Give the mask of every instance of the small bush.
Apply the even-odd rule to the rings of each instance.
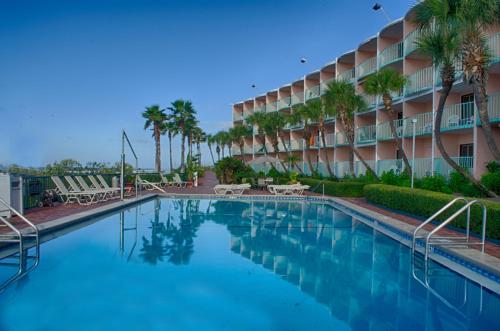
[[[494,160],[492,160],[486,164],[486,168],[489,173],[500,173],[500,163]]]
[[[363,188],[365,185],[364,183],[356,182],[343,182],[323,181],[324,185],[324,191],[326,195],[336,196],[341,197],[363,197]],[[317,193],[322,193],[323,188],[322,185],[317,186],[321,181],[321,180],[306,178],[301,178],[300,181],[302,184],[309,185],[312,189],[317,188],[313,191]]]
[[[415,186],[422,189],[438,192],[447,193],[451,195],[452,191],[448,186],[445,177],[441,175],[436,175],[432,176],[427,176],[423,178],[418,181],[418,186],[415,182]]]
[[[500,172],[493,172],[491,173],[487,173],[483,175],[482,174],[481,180],[482,184],[490,190],[496,193],[496,194],[500,194]]]
[[[453,170],[450,175],[449,183],[448,184],[452,192],[459,193],[469,197],[482,197],[485,195],[466,178],[461,174]]]
[[[368,201],[389,208],[419,216],[425,217],[429,217],[446,204],[455,198],[453,195],[419,189],[415,189],[377,184],[373,184],[364,186],[364,195]],[[487,237],[495,239],[500,239],[500,203],[485,200],[481,200],[487,208],[488,223],[487,224]],[[471,208],[471,230],[477,233],[481,232],[481,209],[477,204]],[[465,204],[462,202],[458,202],[451,208],[438,217],[438,221],[444,220]],[[465,228],[465,213],[452,223],[453,226]]]
[[[409,187],[411,179],[410,178],[406,172],[402,172],[401,174],[397,174],[392,170],[388,171],[390,172],[384,172],[381,177],[381,181],[383,184],[390,185],[401,186],[405,186]]]
[[[255,173],[252,168],[244,164],[241,160],[230,157],[226,157],[217,162],[215,165],[216,174],[220,182],[228,184],[236,183],[240,183],[243,178],[255,178]]]

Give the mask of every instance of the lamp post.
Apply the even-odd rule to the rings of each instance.
[[[412,160],[411,183],[411,188],[415,187],[414,186],[414,182],[415,164],[415,146],[416,138],[415,140],[416,134],[416,126],[417,120],[418,119],[414,118],[411,120],[412,124]]]
[[[372,8],[375,11],[379,11],[380,9],[388,21],[389,22],[391,22],[391,20],[387,13],[386,12],[383,7],[380,3],[375,3]]]

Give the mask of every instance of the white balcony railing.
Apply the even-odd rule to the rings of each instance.
[[[404,52],[405,56],[408,55],[417,49],[417,45],[416,43],[422,34],[420,29],[417,28],[411,32],[407,35],[404,41]]]
[[[434,164],[435,162],[435,173],[440,174],[447,178],[449,178],[450,174],[455,170],[442,158],[436,158]],[[473,165],[473,157],[451,157],[452,160],[456,162],[459,166],[467,170],[472,173]]]
[[[339,74],[337,80],[342,81],[353,82],[355,78],[355,68],[351,68]]]
[[[335,78],[329,78],[331,79],[324,80],[320,85],[320,94],[323,95],[324,95],[328,88],[328,86],[331,82],[335,80]]]
[[[377,125],[377,140],[381,141],[386,140],[390,140],[394,139],[393,134],[391,130],[390,122],[386,121]],[[405,133],[405,128],[404,124],[405,120],[401,119],[396,119],[398,120],[393,120],[394,125],[396,129],[397,137],[402,138]]]
[[[422,69],[421,69],[412,74],[408,75],[408,83],[405,88],[404,92],[405,96],[409,96],[421,93],[428,90],[432,89],[433,85],[433,70],[432,66]]]
[[[377,57],[371,57],[361,63],[357,66],[356,73],[356,77],[359,79],[365,77],[370,74],[374,73],[377,69]]]
[[[238,121],[242,121],[244,118],[242,113],[233,113],[233,120],[234,122]]]
[[[500,122],[500,91],[489,96],[488,105],[488,111],[490,122],[494,122],[495,123]]]
[[[365,101],[367,105],[367,109],[364,111],[370,111],[375,109],[377,105],[378,99],[379,98],[375,95],[369,95],[365,93],[361,93],[360,95],[362,96]]]
[[[305,101],[306,101],[317,98],[320,96],[320,86],[319,84],[305,90]]]
[[[300,104],[304,102],[304,93],[302,92],[298,92],[293,94],[292,93],[291,100],[291,105],[293,105]]]
[[[291,97],[286,97],[279,100],[277,106],[278,110],[281,110],[287,108],[291,106]]]
[[[499,62],[500,60],[500,32],[497,32],[488,38],[488,48],[490,51],[492,57],[491,59],[491,63]]]
[[[259,105],[255,106],[254,111],[255,112],[265,112],[266,108],[266,106],[262,104],[263,105]]]
[[[374,143],[376,140],[376,125],[370,125],[365,127],[357,128],[356,131],[356,143],[359,144],[367,144]]]
[[[441,130],[445,131],[450,130],[469,128],[473,127],[474,123],[474,102],[467,102],[463,103],[455,104],[445,107],[443,114],[441,122]]]
[[[304,144],[302,139],[298,140],[294,140],[290,142],[290,148],[292,151],[303,150]]]
[[[266,104],[266,112],[272,112],[277,111],[277,102],[271,102]]]
[[[338,178],[343,178],[347,176],[351,176],[351,174],[354,169],[350,169],[352,165],[350,161],[342,161],[340,162],[335,162],[334,165],[334,170],[335,176],[340,177]]]
[[[413,133],[413,127],[412,120],[416,118],[415,129],[416,136],[432,134],[433,124],[433,118],[432,112],[426,112],[428,113],[423,113],[412,116],[406,118],[405,129],[405,137],[411,137]]]
[[[335,142],[335,146],[344,146],[349,145],[349,143],[346,136],[344,132],[337,132],[336,135]]]
[[[401,41],[391,45],[383,50],[379,55],[380,67],[384,66],[402,59],[403,57],[403,41],[402,43]]]

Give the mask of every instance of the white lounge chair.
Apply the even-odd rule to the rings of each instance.
[[[64,204],[72,202],[76,202],[82,205],[89,205],[94,202],[95,195],[82,192],[77,192],[68,190],[68,189],[63,182],[58,176],[51,176],[51,179],[56,186],[55,190],[58,196],[60,196]]]
[[[94,187],[99,188],[99,187],[113,191],[119,196],[120,194],[120,188],[118,187],[110,187],[102,175],[98,175],[96,176],[98,181],[98,183],[93,176],[88,176],[94,186]],[[134,188],[130,187],[125,187],[125,193],[129,194],[132,190]]]
[[[252,185],[248,184],[219,184],[214,187],[214,190],[215,194],[220,195],[242,195],[246,189],[250,189]]]
[[[177,173],[175,173],[173,177],[173,186],[181,187],[185,187],[187,186],[187,182],[186,181],[182,181],[179,174]]]
[[[64,178],[73,192],[86,193],[93,196],[92,200],[93,202],[97,202],[104,201],[106,197],[106,195],[103,191],[93,190],[87,190],[80,188],[76,182],[75,182],[71,176],[64,176]]]
[[[269,185],[268,188],[269,192],[275,195],[302,195],[304,191],[310,188],[310,186],[297,183],[299,184],[285,185]]]
[[[107,200],[112,198],[116,196],[114,196],[112,191],[107,189],[90,187],[87,183],[82,176],[75,176],[75,178],[83,191],[94,191],[97,193],[101,193],[102,195],[102,200]]]
[[[169,181],[167,177],[164,176],[164,174],[160,173],[161,181],[162,182],[160,182],[163,187],[174,186],[175,184],[176,183],[172,180],[173,181]]]
[[[150,191],[158,190],[162,192],[166,193],[161,187],[159,183],[155,183],[144,180],[138,175],[137,174],[137,179],[138,185],[147,190]]]

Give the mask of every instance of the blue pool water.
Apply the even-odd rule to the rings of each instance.
[[[500,330],[500,297],[445,268],[433,265],[430,279],[431,291],[413,278],[408,248],[330,206],[318,204],[295,202],[270,202],[158,199],[109,215],[94,223],[43,244],[41,264],[26,276],[0,294],[0,330],[87,330],[401,330]],[[0,267],[0,281],[7,278],[12,269]]]

